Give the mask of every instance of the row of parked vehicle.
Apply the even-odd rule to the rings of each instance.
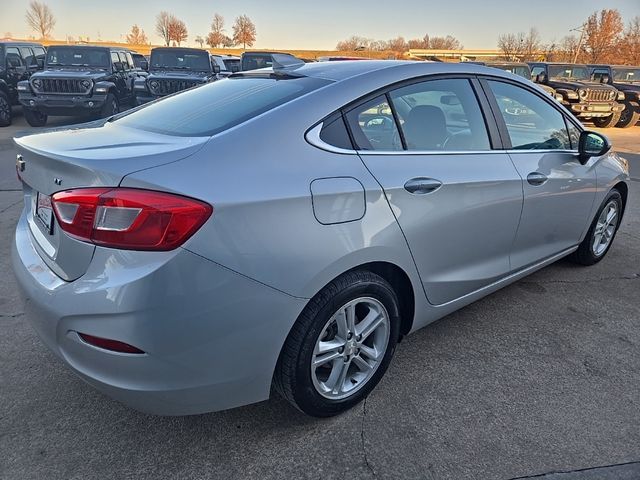
[[[555,98],[579,119],[592,121],[596,127],[605,128],[613,127],[626,128],[636,125],[640,117],[640,67],[634,66],[593,65],[539,62],[529,63],[508,62],[492,63],[475,62],[505,70],[533,81]]]
[[[12,105],[21,104],[27,122],[34,127],[45,126],[49,116],[72,116],[92,118],[104,118],[129,108],[205,83],[223,78],[238,71],[270,67],[276,54],[271,52],[246,52],[241,57],[226,55],[212,55],[203,49],[167,47],[155,48],[148,57],[122,47],[115,47],[84,45],[55,45],[46,49],[42,44],[18,42],[0,42],[0,126],[9,126],[12,120]]]
[[[287,55],[271,52],[246,52],[240,57],[225,55],[213,55],[203,49],[167,47],[154,48],[148,57],[122,47],[82,45],[55,45],[46,49],[39,43],[0,42],[0,126],[10,125],[12,118],[12,105],[22,104],[25,118],[31,126],[44,126],[51,115],[104,118],[129,108],[205,83],[226,77],[236,72],[271,67],[276,58],[286,59]],[[640,118],[640,67],[624,66],[502,62],[484,64],[514,73],[537,83],[581,120],[590,120],[598,127],[632,127]]]

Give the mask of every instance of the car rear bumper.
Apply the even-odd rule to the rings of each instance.
[[[74,282],[65,282],[54,274],[41,259],[34,247],[24,212],[18,224],[12,250],[13,268],[25,301],[25,315],[47,346],[82,378],[98,389],[127,405],[144,412],[165,415],[185,415],[225,409],[268,399],[273,372],[282,346],[290,329],[306,302],[254,281],[183,249],[166,252],[137,252],[98,248],[85,275]],[[81,339],[77,332],[127,343],[143,350],[144,354],[117,353],[90,345]]]
[[[21,92],[19,96],[19,103],[25,108],[36,110],[47,115],[74,116],[85,115],[97,112],[104,106],[107,96],[105,95],[79,96],[71,95],[57,95],[53,94],[47,95],[36,95],[32,93],[27,93]]]

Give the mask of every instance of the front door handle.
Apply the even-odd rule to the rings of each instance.
[[[548,180],[547,176],[541,173],[537,172],[533,172],[528,174],[527,178],[527,182],[532,185],[534,186],[538,186],[543,184]]]
[[[442,182],[436,179],[424,177],[417,177],[409,180],[404,184],[404,187],[409,193],[419,195],[430,193],[435,191],[442,186]]]

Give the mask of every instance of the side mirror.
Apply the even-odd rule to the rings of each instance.
[[[460,105],[461,103],[459,98],[455,95],[442,95],[440,98],[440,103],[444,105],[448,105],[451,106],[456,105]]]
[[[37,59],[36,60],[38,69],[43,69],[44,67],[44,60],[43,58],[39,58]]]
[[[610,83],[609,82],[609,76],[605,74],[606,75],[602,75],[601,79],[601,83],[606,84]]]
[[[140,66],[142,70],[147,71],[149,70],[149,64],[146,60],[141,62]]]
[[[213,65],[213,70],[214,74],[218,74],[222,71],[221,70],[220,66],[217,63]]]
[[[592,157],[602,156],[611,150],[611,144],[606,136],[592,131],[582,131],[579,138],[579,144],[578,148],[580,161],[583,165]]]
[[[113,62],[114,69],[117,71],[123,71],[124,69],[123,63],[121,62]]]

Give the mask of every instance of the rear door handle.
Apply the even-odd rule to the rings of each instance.
[[[544,184],[548,179],[549,178],[545,175],[541,173],[537,172],[533,172],[528,174],[527,178],[527,182],[532,185],[537,186]]]
[[[427,194],[435,191],[442,186],[442,182],[436,179],[424,177],[417,177],[409,180],[404,184],[404,187],[409,193],[418,195]]]

